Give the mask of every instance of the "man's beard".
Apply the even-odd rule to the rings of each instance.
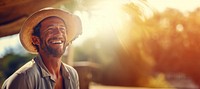
[[[55,57],[60,57],[64,54],[66,47],[64,47],[64,45],[62,50],[55,49],[50,47],[51,46],[46,46],[46,48],[49,54],[53,55]]]
[[[63,48],[60,50],[59,48],[55,49],[57,48],[53,48],[46,43],[45,41],[41,41],[41,45],[40,43],[42,49],[49,55],[52,55],[54,57],[61,57],[64,53],[66,49],[66,45],[67,46],[64,42],[63,44]]]

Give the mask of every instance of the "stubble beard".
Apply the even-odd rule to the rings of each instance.
[[[54,48],[48,45],[46,42],[42,41],[41,40],[42,44],[41,42],[42,47],[41,48],[45,51],[47,55],[52,55],[54,57],[62,57],[62,56],[64,53],[66,49],[66,45],[64,42],[63,47],[61,50],[58,48]]]

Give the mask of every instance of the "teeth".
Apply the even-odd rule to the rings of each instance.
[[[61,44],[63,42],[61,41],[52,41],[53,44]]]

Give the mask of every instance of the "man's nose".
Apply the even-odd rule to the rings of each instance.
[[[62,31],[58,28],[60,27],[55,27],[54,32],[54,34],[62,34]]]

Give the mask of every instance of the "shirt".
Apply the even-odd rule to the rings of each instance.
[[[55,85],[55,81],[51,75],[50,74],[48,70],[45,66],[40,56],[37,56],[37,57],[33,59],[27,63],[10,76],[3,84],[1,89],[54,89]],[[63,78],[64,89],[79,89],[79,81],[77,71],[72,67],[62,62],[61,65],[61,74]]]

